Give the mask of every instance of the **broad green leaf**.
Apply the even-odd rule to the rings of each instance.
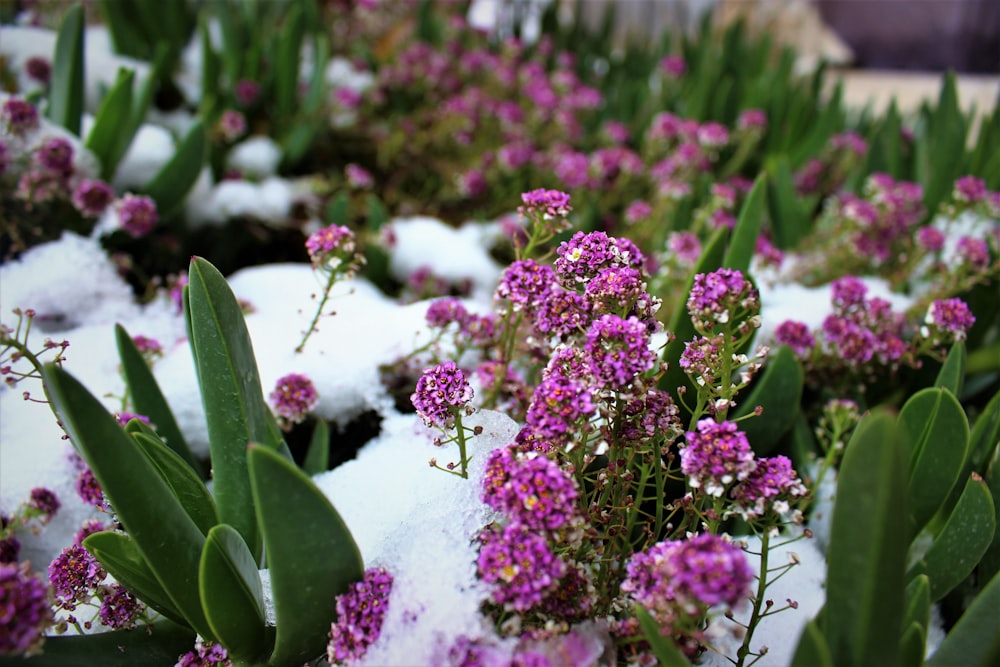
[[[791,667],[834,667],[834,663],[826,640],[815,619],[808,622],[804,627],[791,663]]]
[[[264,659],[271,646],[270,637],[265,624],[263,589],[255,560],[239,533],[228,525],[219,524],[209,532],[202,554],[200,569],[200,590],[206,617],[216,635],[232,656],[238,659],[252,661]]]
[[[905,589],[905,613],[903,623],[904,628],[915,622],[927,629],[930,624],[930,607],[931,603],[929,578],[924,574],[920,574],[910,580]]]
[[[103,180],[110,181],[114,175],[118,163],[125,153],[132,138],[122,130],[130,125],[132,113],[132,99],[134,79],[134,71],[120,68],[114,85],[103,99],[92,128],[86,140],[86,147],[94,153],[101,165],[100,175]]]
[[[205,160],[207,143],[206,133],[202,121],[196,120],[178,146],[174,155],[144,187],[145,193],[155,200],[159,214],[163,217],[169,217],[181,207],[187,194],[196,182]]]
[[[167,447],[159,437],[151,437],[147,434],[139,433],[133,436],[137,445],[146,456],[192,520],[202,533],[206,535],[212,527],[219,523],[214,501],[205,484],[183,459],[172,450]]]
[[[300,60],[300,55],[305,28],[301,6],[297,4],[291,6],[285,17],[278,40],[274,74],[275,78],[275,108],[280,116],[289,116],[295,113],[298,95]]]
[[[85,62],[84,35],[84,11],[82,5],[74,4],[67,11],[59,27],[52,66],[47,112],[47,117],[55,123],[64,127],[75,135],[79,135],[82,115],[84,107],[84,84]]]
[[[727,253],[723,262],[723,266],[746,273],[749,269],[762,223],[766,193],[766,175],[762,172],[755,181],[740,212]]]
[[[175,664],[179,656],[192,649],[196,636],[190,629],[169,621],[157,621],[148,632],[144,630],[121,630],[82,636],[77,635],[51,636],[46,638],[43,652],[29,658],[19,658],[9,664],[25,665],[29,667],[92,667],[99,665],[108,667],[165,666]],[[0,662],[7,664],[5,658],[0,658]]]
[[[786,158],[778,158],[769,166],[767,202],[776,245],[783,250],[793,249],[808,233],[808,219],[798,200],[791,169]]]
[[[944,526],[922,558],[907,573],[908,578],[926,573],[930,582],[930,596],[932,601],[940,600],[971,573],[991,543],[996,529],[996,519],[994,503],[990,492],[982,478],[974,474],[968,481],[958,502]]]
[[[660,667],[687,667],[690,663],[670,638],[663,635],[658,624],[649,612],[641,607],[636,607],[635,612],[644,636],[657,660]]]
[[[939,371],[934,384],[935,387],[947,389],[956,397],[961,396],[965,373],[966,351],[964,342],[958,340],[951,348],[944,363]]]
[[[827,600],[823,626],[834,664],[838,666],[880,666],[896,664],[903,611],[903,575],[907,534],[906,523],[899,518],[905,515],[905,466],[894,419],[882,411],[874,411],[862,420],[848,443],[840,470],[828,554]]]
[[[270,413],[264,398],[251,341],[241,309],[225,278],[206,259],[194,258],[189,267],[189,312],[192,344],[208,429],[213,470],[213,490],[221,523],[229,524],[241,534],[259,563],[262,555],[262,544],[258,531],[247,466],[246,451],[250,441],[273,444],[268,420]]]
[[[995,574],[979,594],[947,635],[942,643],[926,663],[926,667],[994,667],[1000,660],[1000,580],[1000,574]]]
[[[997,391],[992,397],[983,411],[976,420],[970,435],[970,443],[969,460],[977,471],[985,472],[985,466],[995,451],[1000,439],[1000,391]]]
[[[350,200],[347,192],[342,192],[330,200],[325,209],[325,219],[328,224],[346,225],[349,220],[349,214]]]
[[[102,531],[88,536],[82,544],[105,568],[112,576],[151,608],[177,623],[186,624],[183,615],[178,611],[146,562],[138,548],[127,534],[108,531]]]
[[[367,228],[371,233],[381,229],[384,224],[389,221],[390,217],[385,205],[377,195],[371,194],[367,198],[366,223]]]
[[[133,3],[125,2],[118,0],[104,0],[100,3],[101,15],[110,32],[113,45],[116,53],[139,59],[147,59],[151,52],[151,42],[137,23]]]
[[[967,418],[958,400],[947,389],[927,388],[911,396],[901,409],[898,422],[901,439],[909,460],[908,505],[912,534],[916,535],[940,509],[957,481],[967,454],[969,434]]]
[[[777,445],[780,439],[794,424],[797,417],[804,384],[804,372],[793,351],[786,346],[781,346],[775,354],[768,359],[762,374],[745,397],[741,397],[732,418],[739,418],[754,412],[758,405],[764,409],[761,415],[740,422],[741,428],[746,434],[756,454],[765,455]]]
[[[156,431],[170,448],[174,451],[204,479],[205,476],[201,465],[188,446],[170,408],[145,360],[128,333],[121,325],[116,325],[115,329],[117,346],[123,373],[130,397],[137,413],[147,416],[156,427]]]
[[[1000,529],[994,532],[993,540],[981,559],[977,569],[977,576],[986,579],[992,578],[1000,569]],[[994,503],[996,524],[1000,527],[1000,464],[994,464],[988,472],[987,481]],[[994,449],[1000,454],[1000,442]]]
[[[205,638],[215,638],[202,612],[198,587],[198,568],[204,537],[146,457],[93,395],[67,372],[57,366],[47,365],[42,372],[54,407],[72,441],[92,470],[115,510],[119,520],[134,542],[172,602],[194,629]]]
[[[316,422],[303,465],[303,471],[310,476],[328,471],[330,437],[328,424],[321,419]]]
[[[958,100],[957,84],[954,72],[950,71],[944,77],[937,106],[935,110],[928,145],[929,152],[926,158],[929,170],[929,177],[924,188],[924,202],[928,212],[933,213],[952,189],[954,181],[960,174],[964,157],[967,131],[965,119]]]
[[[925,652],[927,631],[925,627],[916,622],[911,622],[905,629],[900,639],[898,663],[899,667],[918,667],[922,665]]]
[[[266,549],[277,623],[276,644],[268,664],[277,666],[300,663],[321,654],[327,642],[330,625],[335,616],[334,597],[345,592],[350,584],[363,579],[364,567],[360,552],[349,530],[338,513],[311,480],[292,463],[268,447],[252,445],[248,454],[254,500]]]

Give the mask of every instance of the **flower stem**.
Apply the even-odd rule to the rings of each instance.
[[[319,319],[322,315],[326,304],[329,298],[331,289],[336,281],[338,273],[331,271],[318,307],[314,316],[300,343],[295,349],[296,354],[302,352],[308,340],[315,331]]]
[[[750,653],[750,643],[755,629],[762,617],[761,612],[767,587],[769,541],[770,537],[769,531],[765,530],[762,535],[759,571],[757,590],[753,598],[753,607],[751,616],[747,624],[743,642],[737,652],[737,667],[744,667],[745,662]]]

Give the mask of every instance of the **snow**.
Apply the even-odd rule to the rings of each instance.
[[[259,179],[275,175],[282,156],[281,148],[271,139],[265,136],[253,136],[232,147],[227,158],[227,165],[229,169],[235,170],[250,178]]]

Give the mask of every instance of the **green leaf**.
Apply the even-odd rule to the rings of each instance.
[[[311,476],[327,471],[329,466],[329,451],[330,441],[329,428],[326,422],[321,419],[316,422],[303,465],[304,472]]]
[[[194,185],[198,178],[205,160],[207,141],[205,129],[201,121],[196,119],[178,146],[174,155],[144,187],[145,193],[155,200],[159,214],[163,217],[169,217],[181,207],[187,194]]]
[[[904,629],[913,623],[917,623],[926,629],[930,624],[930,607],[931,603],[929,578],[924,574],[920,574],[910,580],[905,589],[905,612],[903,622]]]
[[[828,555],[827,600],[824,618],[824,631],[836,666],[896,665],[903,610],[903,572],[905,564],[906,525],[899,517],[905,516],[904,462],[894,420],[884,412],[874,411],[861,421],[847,446],[840,471]]]
[[[766,174],[761,173],[756,179],[740,212],[727,253],[723,262],[723,266],[746,273],[749,269],[752,258],[754,253],[762,222],[765,202],[767,181]]]
[[[927,388],[913,395],[902,407],[899,417],[900,436],[908,459],[909,472],[908,494],[911,535],[916,535],[940,509],[957,481],[967,454],[969,434],[966,415],[956,397],[945,389]]]
[[[305,28],[301,6],[296,4],[291,6],[285,18],[278,40],[274,74],[275,78],[275,104],[278,114],[286,117],[294,114],[297,105],[301,49]]]
[[[349,220],[349,213],[350,201],[349,196],[345,191],[330,200],[325,209],[325,219],[328,224],[346,225]]]
[[[177,453],[167,447],[158,436],[151,437],[143,433],[138,433],[133,436],[137,445],[149,460],[185,511],[202,533],[206,535],[212,527],[219,523],[218,516],[212,496],[201,479]]]
[[[93,472],[115,510],[119,520],[134,542],[172,602],[194,629],[205,638],[215,638],[202,612],[198,588],[198,568],[204,537],[147,458],[93,395],[67,372],[57,366],[47,365],[43,370],[43,377],[54,407],[72,440]]]
[[[169,621],[159,621],[152,625],[150,631],[140,630],[122,630],[78,636],[51,636],[46,638],[43,652],[29,658],[16,658],[16,664],[31,667],[93,667],[97,665],[112,667],[127,667],[175,664],[179,656],[192,649],[196,636],[190,629]],[[0,658],[0,662],[6,662],[5,658]]]
[[[918,667],[922,665],[925,652],[926,642],[926,628],[915,622],[907,625],[900,640],[899,649],[899,660],[897,664],[901,667]]]
[[[805,625],[791,663],[791,667],[834,667],[834,663],[826,640],[814,618]]]
[[[74,4],[66,13],[61,22],[56,42],[50,84],[50,91],[48,100],[47,117],[53,122],[64,127],[75,135],[79,135],[85,95],[84,84],[85,61],[84,40],[84,11],[82,5]]]
[[[947,635],[942,643],[927,662],[926,667],[994,667],[1000,658],[1000,613],[996,613],[1000,606],[1000,574],[996,574],[983,589]]]
[[[808,234],[808,219],[799,202],[791,169],[787,159],[782,157],[775,160],[769,167],[767,202],[776,245],[783,250],[793,249]]]
[[[966,134],[967,130],[964,116],[959,104],[956,79],[954,72],[950,71],[944,77],[937,107],[934,114],[928,145],[928,152],[925,157],[929,177],[924,188],[924,202],[928,212],[933,214],[952,189],[954,181],[960,174],[965,154]]]
[[[292,463],[270,448],[252,445],[248,455],[254,499],[266,549],[277,623],[276,644],[269,663],[276,666],[299,663],[321,654],[327,642],[330,625],[335,616],[334,597],[347,591],[350,584],[363,579],[364,567],[360,552],[350,532],[337,511],[307,476]]]
[[[732,418],[738,418],[753,413],[757,406],[764,408],[761,415],[740,422],[741,428],[746,434],[756,454],[764,455],[772,450],[795,423],[804,386],[804,372],[793,351],[786,346],[781,346],[775,354],[768,359],[762,374],[753,385],[749,394],[742,398]]]
[[[124,377],[130,398],[137,413],[147,416],[156,427],[157,432],[169,447],[181,457],[196,472],[204,479],[202,467],[188,446],[169,406],[158,385],[152,372],[127,331],[120,325],[116,325],[115,330],[117,347]]]
[[[127,534],[108,531],[102,531],[88,536],[82,544],[105,568],[115,579],[150,607],[175,622],[186,625],[184,618],[174,605],[132,539]]]
[[[1000,569],[1000,530],[994,532],[993,540],[981,559],[977,569],[977,576],[983,579],[991,579]],[[992,496],[996,514],[995,519],[996,523],[1000,526],[1000,465],[995,464],[990,468],[986,479]],[[1000,441],[993,450],[1000,456]]]
[[[926,573],[930,582],[930,596],[932,601],[940,600],[971,573],[991,543],[996,529],[996,515],[992,496],[983,479],[974,474],[967,483],[960,499],[944,526],[922,558],[907,573],[908,578]]]
[[[964,342],[958,340],[951,348],[944,363],[940,369],[934,384],[935,387],[947,389],[956,397],[961,395],[965,374],[966,350]]]
[[[670,638],[661,634],[660,627],[652,616],[646,609],[636,606],[635,612],[644,636],[657,660],[660,667],[687,667],[690,663]]]
[[[103,0],[100,4],[101,14],[111,34],[112,42],[116,53],[139,59],[146,59],[150,56],[151,42],[137,23],[133,4],[116,0]]]
[[[1000,441],[1000,391],[997,391],[992,397],[983,411],[976,420],[970,435],[970,442],[969,459],[976,471],[985,472],[985,467]]]
[[[205,543],[200,566],[200,586],[202,602],[207,619],[216,635],[232,656],[238,659],[253,661],[263,658],[270,648],[270,638],[265,623],[263,588],[254,558],[239,533],[228,525],[219,524],[210,531]]]
[[[208,428],[214,481],[213,490],[221,523],[229,524],[241,534],[259,563],[262,553],[262,544],[257,525],[247,466],[246,450],[251,441],[274,445],[268,419],[270,414],[264,398],[251,341],[240,306],[222,274],[203,258],[193,258],[189,270],[189,312],[192,346]]]
[[[110,181],[114,175],[118,163],[124,155],[133,137],[122,130],[130,125],[132,113],[132,101],[134,74],[132,70],[120,68],[115,84],[104,98],[97,114],[92,128],[86,140],[86,147],[94,153],[101,165],[100,175],[103,180]]]

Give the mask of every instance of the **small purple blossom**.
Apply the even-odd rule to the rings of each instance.
[[[790,347],[795,354],[800,357],[808,356],[814,347],[816,342],[808,326],[804,323],[792,320],[786,320],[779,325],[775,331],[775,338],[778,343]]]
[[[26,562],[22,564],[10,563],[0,563],[0,655],[29,655],[39,652],[44,641],[46,629],[53,623],[53,613],[50,605],[49,592],[45,584],[31,572],[30,564]]]
[[[754,130],[764,130],[767,126],[767,117],[765,112],[760,109],[748,109],[741,112],[737,120],[737,128],[743,131]]]
[[[692,266],[696,263],[701,254],[702,248],[701,243],[697,236],[691,232],[687,231],[674,232],[669,235],[667,243],[668,250],[680,260],[682,264]]]
[[[968,204],[975,204],[986,199],[988,192],[985,181],[983,179],[972,176],[965,176],[955,180],[953,196],[956,201]]]
[[[514,262],[504,270],[494,296],[497,301],[505,301],[510,303],[514,311],[521,311],[534,312],[549,295],[555,282],[555,274],[549,266],[527,259]]]
[[[113,191],[109,185],[103,181],[94,179],[83,179],[72,193],[72,203],[83,216],[90,217],[96,217],[103,213],[111,203],[114,197]]]
[[[656,358],[650,347],[649,331],[646,325],[635,317],[625,319],[613,314],[605,314],[593,323],[587,333],[586,351],[588,355],[589,370],[596,380],[607,388],[618,389],[625,387],[634,381],[636,377],[652,368]]]
[[[578,230],[568,241],[562,243],[557,249],[558,257],[555,262],[556,274],[562,284],[570,289],[574,289],[577,284],[586,282],[595,276],[602,268],[619,267],[641,269],[645,260],[642,254],[631,240],[621,237],[610,237],[602,231],[587,233]]]
[[[35,153],[34,158],[41,168],[54,173],[65,176],[71,175],[73,171],[73,162],[74,150],[72,144],[64,138],[58,137],[47,140]]]
[[[359,189],[369,189],[373,187],[374,183],[374,179],[370,172],[355,163],[348,163],[345,168],[345,178],[347,182],[352,188]]]
[[[743,517],[749,521],[762,517],[769,511],[773,510],[782,515],[789,511],[788,500],[805,496],[808,490],[799,478],[790,461],[786,456],[779,455],[774,457],[758,459],[754,470],[742,481],[733,488],[731,495]]]
[[[977,320],[965,302],[957,298],[950,298],[934,301],[929,307],[924,322],[936,330],[950,335],[953,340],[958,341],[964,340],[968,331]]]
[[[522,194],[523,206],[518,209],[522,215],[541,215],[545,220],[564,218],[573,210],[570,204],[570,194],[557,190],[536,189]]]
[[[565,290],[559,289],[554,289],[541,301],[535,314],[535,327],[538,332],[563,338],[584,331],[591,321],[590,304],[583,295]]]
[[[0,540],[0,564],[17,563],[19,559],[20,547],[21,549],[20,541],[14,535],[10,535]]]
[[[557,588],[567,569],[566,564],[553,553],[544,537],[522,524],[512,523],[501,529],[494,526],[481,533],[477,566],[479,577],[492,586],[492,599],[510,610],[523,612],[539,605],[548,594]]]
[[[340,272],[352,273],[356,268],[357,261],[355,255],[356,245],[354,233],[347,227],[334,224],[319,230],[311,235],[306,241],[305,246],[314,267]]]
[[[455,412],[464,408],[472,400],[474,393],[462,370],[453,362],[449,361],[426,369],[418,380],[411,401],[425,425],[452,428]]]
[[[727,486],[736,481],[742,481],[751,473],[755,465],[753,452],[745,434],[739,430],[736,423],[728,421],[717,423],[711,417],[697,421],[697,432],[686,432],[685,437],[686,443],[681,449],[681,470],[688,478],[690,486],[702,489],[711,496],[721,496]]]
[[[76,602],[85,602],[91,598],[95,589],[104,580],[106,573],[98,561],[82,545],[72,545],[65,548],[51,563],[48,568],[49,580],[53,588],[55,595],[66,609],[73,609]]]
[[[95,519],[91,519],[84,522],[75,534],[73,544],[76,545],[81,545],[86,538],[93,534],[104,531],[108,529],[101,521]]]
[[[452,324],[458,324],[460,328],[469,319],[469,312],[458,298],[450,297],[433,300],[427,308],[425,319],[429,327],[444,329]]]
[[[255,81],[248,79],[242,79],[236,82],[234,89],[234,94],[236,99],[239,104],[245,107],[252,105],[259,97],[261,90],[260,85]]]
[[[138,420],[148,426],[152,426],[152,422],[148,416],[136,413],[128,412],[117,413],[116,416],[117,420],[121,426],[125,426],[134,419]]]
[[[38,112],[35,106],[23,99],[11,97],[4,104],[0,112],[0,119],[11,134],[22,136],[38,128],[39,121]]]
[[[174,667],[233,667],[229,659],[227,650],[222,645],[204,641],[201,637],[197,637],[194,650],[180,656]]]
[[[301,423],[318,402],[318,393],[312,381],[304,374],[292,373],[281,377],[276,381],[275,388],[268,397],[276,414],[282,419],[292,423]]]
[[[581,420],[589,418],[596,410],[593,400],[593,389],[582,380],[555,371],[545,375],[533,394],[526,414],[526,423],[538,436],[554,443],[565,443],[572,437]]]
[[[247,128],[246,117],[240,112],[232,109],[228,109],[221,114],[217,125],[217,129],[219,134],[225,141],[230,142],[234,141],[240,137],[246,132]]]
[[[27,505],[34,514],[40,517],[42,523],[48,523],[56,514],[60,508],[61,504],[56,494],[47,488],[41,487],[36,487],[31,490]]]
[[[105,507],[106,503],[102,489],[93,472],[89,467],[86,467],[78,473],[75,482],[75,489],[78,495],[85,503],[94,507],[101,508]]]
[[[923,248],[929,252],[939,253],[944,247],[946,239],[944,233],[935,227],[931,226],[922,226],[917,233],[917,243]]]
[[[651,205],[646,201],[642,200],[633,200],[626,209],[624,213],[624,217],[626,224],[633,225],[638,223],[648,218],[652,215],[653,209]]]
[[[714,330],[715,325],[729,323],[737,314],[755,315],[760,308],[759,293],[740,271],[733,269],[721,268],[710,273],[696,274],[687,301],[687,308],[697,328],[706,331]]]
[[[989,266],[990,260],[989,247],[985,240],[967,236],[961,236],[956,245],[956,251],[963,262],[976,269],[982,270]]]
[[[393,576],[385,568],[369,568],[364,574],[362,581],[351,584],[347,592],[336,597],[337,619],[331,624],[330,639],[327,648],[327,658],[331,664],[351,663],[361,659],[370,647],[380,636],[383,622],[388,609],[388,605],[393,583]]]
[[[47,85],[50,81],[52,68],[48,59],[38,56],[33,56],[26,61],[24,66],[25,72],[30,78],[43,85]]]
[[[698,141],[701,146],[714,149],[724,147],[729,141],[729,130],[723,125],[716,122],[708,122],[701,125],[698,129],[697,135]]]
[[[156,205],[153,199],[147,196],[126,193],[119,201],[116,206],[121,229],[134,238],[141,238],[153,230],[159,220]]]
[[[504,514],[512,521],[536,530],[557,530],[569,524],[575,516],[574,510],[579,495],[575,480],[548,457],[537,453],[513,454],[509,448],[502,448],[492,453],[487,464],[487,473],[483,479],[482,501],[495,510]]]
[[[130,629],[135,627],[137,617],[143,612],[143,606],[136,597],[123,586],[117,583],[113,583],[102,597],[99,611],[99,615],[103,624],[112,629]]]
[[[662,73],[668,77],[676,79],[681,77],[686,73],[687,69],[686,62],[682,56],[674,55],[666,55],[660,62],[659,66]]]

